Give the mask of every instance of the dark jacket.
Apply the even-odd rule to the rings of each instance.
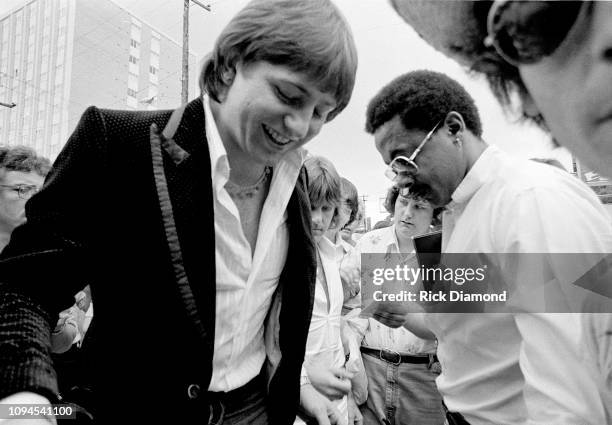
[[[161,132],[173,111],[117,111],[88,108],[54,165],[42,191],[27,202],[27,223],[15,230],[11,241],[1,255],[0,272],[0,397],[28,389],[54,398],[58,388],[49,353],[49,328],[54,326],[58,313],[74,302],[73,296],[88,281],[95,305],[96,331],[93,378],[97,402],[95,415],[103,422],[142,422],[143,418],[201,419],[208,416],[204,395],[191,401],[186,388],[195,383],[206,391],[211,377],[215,322],[215,240],[210,165],[202,100],[189,102],[173,139],[158,138],[150,128],[155,122]],[[298,181],[287,207],[290,239],[288,254],[278,289],[281,296],[279,345],[282,358],[269,386],[269,413],[273,424],[292,423],[299,401],[299,377],[312,309],[316,268],[315,248],[310,229],[310,207],[302,180]]]

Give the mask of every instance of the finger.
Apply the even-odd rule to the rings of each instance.
[[[327,415],[325,411],[319,411],[315,414],[315,418],[318,424],[319,425],[331,425],[336,423],[334,422],[330,422],[330,420]]]
[[[334,373],[336,377],[337,377],[342,380],[349,380],[351,379],[353,375],[344,368],[338,368]]]
[[[343,418],[339,411],[330,403],[328,406],[328,413],[329,421],[331,425],[347,425],[347,423],[346,418]]]

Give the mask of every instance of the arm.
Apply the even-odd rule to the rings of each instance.
[[[26,206],[27,223],[14,230],[10,243],[4,250],[0,259],[0,380],[0,398],[23,391],[32,391],[42,395],[55,402],[57,391],[56,377],[50,358],[50,330],[57,322],[58,313],[74,303],[74,296],[83,286],[89,267],[87,252],[92,229],[91,223],[96,222],[100,196],[104,191],[102,180],[105,174],[100,165],[103,157],[104,127],[100,113],[94,108],[88,108],[75,131],[59,156],[46,180],[43,190],[30,199]]]
[[[525,378],[524,395],[527,408],[529,424],[597,424],[606,422],[597,384],[588,370],[595,360],[588,357],[581,336],[581,314],[567,314],[543,313],[544,309],[515,315],[515,321],[522,338],[520,350],[520,366]],[[506,252],[535,253],[548,253],[538,257],[542,271],[540,281],[535,281],[529,276],[524,276],[515,284],[547,285],[546,293],[561,298],[574,293],[573,277],[579,276],[588,270],[588,264],[582,261],[589,258],[582,253],[612,252],[610,244],[612,233],[608,217],[600,213],[596,203],[587,201],[564,187],[554,191],[535,190],[521,195],[515,202],[514,214],[533,217],[528,221],[524,220],[509,229],[498,229],[496,233],[505,239]],[[567,269],[567,257],[560,256],[555,253],[577,253],[571,255],[571,270]],[[504,270],[511,276],[521,276],[520,263],[515,270]],[[576,299],[568,296],[568,305]],[[532,288],[535,292],[543,288]]]

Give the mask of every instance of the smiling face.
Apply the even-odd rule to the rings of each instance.
[[[410,196],[406,197],[398,194],[395,204],[394,217],[395,232],[399,240],[410,241],[411,237],[426,233],[428,230],[433,218],[433,208],[431,204],[425,200],[415,197]]]
[[[564,41],[553,53],[534,64],[519,66],[521,78],[537,108],[543,115],[547,125],[559,143],[569,149],[588,165],[602,174],[612,177],[612,2],[596,1],[584,6],[578,19]]]
[[[427,192],[432,203],[436,208],[450,203],[452,194],[465,175],[464,162],[462,158],[461,148],[454,144],[445,127],[441,127],[432,136],[431,140],[425,144],[422,150],[414,160],[419,168],[417,173],[401,173],[395,183],[399,187],[406,187],[414,184],[418,186],[420,190]],[[396,116],[382,125],[374,133],[376,147],[385,163],[389,164],[398,155],[409,157],[428,133],[420,130],[407,130],[401,122],[400,117]]]
[[[298,148],[318,134],[326,120],[327,115],[335,108],[336,102],[332,95],[319,91],[317,87],[302,74],[294,72],[287,67],[274,65],[266,62],[256,62],[248,66],[238,65],[227,90],[221,97],[215,117],[220,134],[229,156],[244,159],[243,163],[255,162],[259,164],[274,166],[285,154]]]

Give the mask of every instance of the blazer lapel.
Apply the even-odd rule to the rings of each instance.
[[[202,345],[204,358],[212,361],[215,323],[215,296],[216,292],[215,261],[214,217],[209,153],[206,139],[204,111],[201,99],[197,99],[186,105],[181,121],[172,138],[167,138],[159,131],[151,134],[154,173],[166,235],[179,292],[184,305]],[[211,368],[204,368],[209,373]]]

